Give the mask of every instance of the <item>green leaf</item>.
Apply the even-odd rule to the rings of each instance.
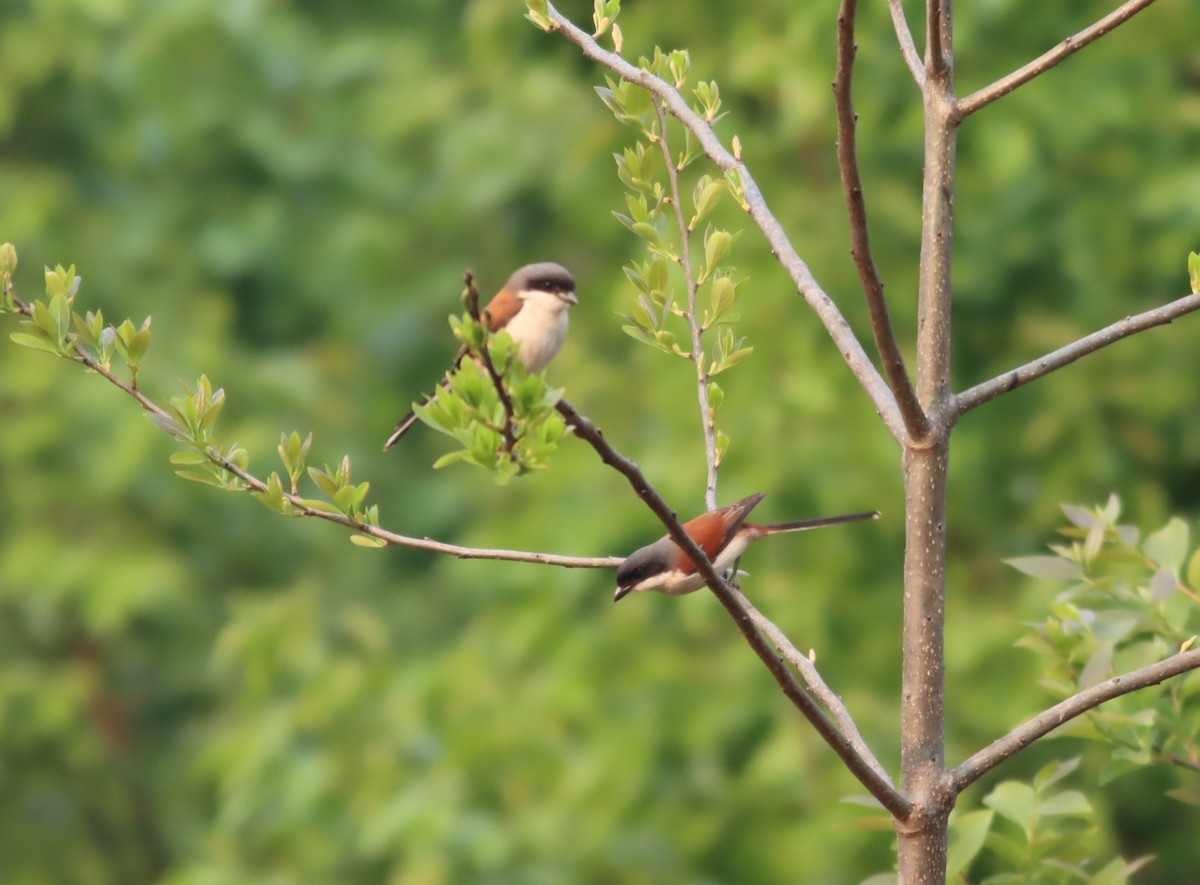
[[[1041,792],[1073,773],[1080,765],[1081,757],[1077,756],[1067,760],[1051,762],[1038,771],[1034,777],[1032,784],[1036,791]]]
[[[190,470],[178,470],[174,472],[182,478],[218,487],[223,489],[226,487],[225,482],[212,473],[202,473]]]
[[[297,498],[298,503],[310,509],[332,514],[340,514],[340,510],[331,502],[322,499],[302,498]]]
[[[76,274],[74,264],[65,270],[61,265],[57,265],[52,271],[48,266],[44,270],[44,276],[46,293],[52,300],[57,297],[69,300],[73,298],[79,287],[81,280]]]
[[[724,315],[735,305],[736,289],[731,278],[726,275],[719,275],[712,280],[711,289],[711,318],[714,322]]]
[[[61,352],[58,346],[43,336],[18,332],[12,332],[9,337],[16,344],[32,349],[39,350],[59,355]]]
[[[185,450],[172,453],[169,457],[170,463],[178,465],[190,465],[207,464],[211,463],[210,459],[201,452],[194,450]]]
[[[643,344],[656,345],[656,340],[652,331],[638,326],[631,322],[622,325],[622,330],[628,335]]]
[[[1089,529],[1098,522],[1096,515],[1093,510],[1078,505],[1062,504],[1061,508],[1067,517],[1073,524],[1082,528]]]
[[[128,358],[131,363],[139,363],[146,352],[151,342],[151,320],[148,316],[141,329],[131,336],[126,348]]]
[[[1129,862],[1120,857],[1115,858],[1088,879],[1089,885],[1127,885],[1137,872],[1155,860],[1155,855],[1148,854]]]
[[[320,490],[331,498],[335,497],[339,490],[339,485],[327,471],[312,467],[308,467],[308,473],[310,477]]]
[[[705,265],[710,274],[714,271],[727,254],[735,236],[727,231],[719,229],[713,229],[706,233],[704,245],[705,253]]]
[[[1091,657],[1080,674],[1078,684],[1080,690],[1086,689],[1105,681],[1113,676],[1113,648],[1109,645],[1103,645]]]
[[[623,271],[630,282],[641,294],[649,294],[649,284],[645,277],[637,267],[623,266]],[[619,214],[614,212],[614,215]]]
[[[1174,570],[1182,566],[1187,554],[1189,542],[1189,531],[1187,523],[1179,517],[1173,517],[1163,528],[1147,537],[1143,544],[1143,552],[1159,565]]]
[[[690,58],[686,50],[673,50],[668,57],[668,66],[676,89],[680,89],[684,86],[690,67]]]
[[[710,381],[707,386],[707,393],[711,412],[715,414],[724,400],[724,392],[720,386],[715,382]]]
[[[379,548],[388,546],[388,543],[383,539],[368,535],[357,533],[350,536],[350,541],[359,546],[371,548]]]
[[[594,0],[594,6],[593,19],[594,27],[593,38],[598,38],[607,32],[608,28],[611,23],[611,19],[605,14],[605,4],[604,0]]]
[[[468,459],[468,453],[464,450],[458,450],[442,456],[433,463],[433,470],[441,469],[454,463]]]
[[[267,489],[263,491],[257,491],[251,492],[252,496],[271,509],[286,516],[295,517],[299,515],[292,504],[284,496],[282,482],[277,472],[272,471],[267,481]]]
[[[728,435],[723,432],[718,430],[715,435],[716,459],[718,465],[722,460],[730,445],[730,439]]]
[[[1004,563],[1023,573],[1034,577],[1059,581],[1079,580],[1085,577],[1082,569],[1077,563],[1055,556],[1029,556],[1006,559]]]
[[[0,274],[7,275],[11,275],[16,269],[18,265],[18,254],[14,245],[9,242],[5,242],[0,248]]]
[[[661,245],[661,233],[655,225],[645,222],[635,222],[632,228],[632,232],[649,243],[656,245]]]
[[[186,427],[173,417],[155,412],[145,412],[148,418],[160,428],[171,435],[184,440],[190,439],[190,434]]]
[[[534,25],[547,32],[556,30],[558,26],[549,15],[547,0],[526,0],[527,13],[525,18],[531,21]]]
[[[1037,798],[1035,792],[1029,785],[1016,781],[1006,781],[999,784],[983,799],[983,804],[1014,823],[1024,831],[1027,842],[1032,840]]]
[[[1193,294],[1200,294],[1200,253],[1193,252],[1188,255],[1188,271],[1190,287]]]
[[[955,815],[950,822],[947,873],[947,879],[958,879],[968,868],[983,846],[992,823],[995,814],[992,810],[980,809],[963,815]]]
[[[709,214],[716,206],[722,193],[726,188],[725,182],[721,180],[715,180],[710,176],[705,175],[698,180],[693,191],[694,214],[688,224],[688,230],[694,230],[697,224]]]
[[[1195,591],[1200,587],[1200,549],[1197,549],[1189,559],[1186,572],[1186,582],[1189,588]]]
[[[1145,768],[1144,764],[1125,759],[1119,759],[1113,758],[1104,764],[1099,771],[1097,778],[1098,783],[1102,786],[1127,774]]]
[[[1037,805],[1036,813],[1042,816],[1068,816],[1087,817],[1091,815],[1093,810],[1088,800],[1083,793],[1072,790],[1055,794]]]

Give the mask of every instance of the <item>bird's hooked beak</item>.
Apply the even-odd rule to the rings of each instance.
[[[626,586],[618,586],[614,594],[613,602],[618,602],[627,595],[634,590],[634,586],[630,585]]]

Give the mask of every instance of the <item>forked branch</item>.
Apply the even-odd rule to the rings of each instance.
[[[918,400],[893,328],[882,282],[871,252],[867,213],[857,155],[856,124],[857,120],[852,101],[852,77],[856,48],[854,40],[857,0],[842,0],[837,22],[838,46],[834,91],[838,128],[837,153],[843,189],[847,204],[851,238],[851,254],[858,270],[870,313],[872,329],[882,364],[911,439],[922,440],[929,431],[929,422]]]
[[[576,26],[551,4],[547,4],[548,16],[560,32],[579,47],[585,56],[610,70],[623,79],[642,87],[662,101],[669,113],[691,131],[709,159],[725,172],[733,174],[740,180],[745,209],[763,233],[774,255],[788,273],[798,291],[823,324],[848,366],[868,395],[891,433],[900,443],[905,440],[906,430],[894,396],[883,378],[876,369],[838,307],[817,282],[810,269],[796,251],[778,219],[774,216],[748,168],[724,146],[710,125],[689,106],[687,100],[670,84],[600,46],[592,36]]]
[[[767,628],[780,637],[782,632],[753,609],[741,594],[724,581],[703,551],[684,530],[676,515],[643,475],[635,463],[615,449],[595,426],[563,399],[556,406],[576,435],[592,446],[602,461],[624,475],[635,492],[659,518],[670,536],[691,560],[714,594],[729,613],[753,651],[759,656],[781,689],[846,765],[849,770],[882,805],[898,819],[908,819],[912,806],[895,788],[855,728],[843,732],[828,717],[777,652],[757,624],[771,625]],[[839,701],[835,715],[849,719]],[[832,692],[821,682],[821,688],[832,697]]]

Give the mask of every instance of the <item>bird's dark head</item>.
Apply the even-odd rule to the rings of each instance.
[[[633,592],[655,588],[662,584],[671,567],[666,554],[670,548],[670,543],[666,538],[667,544],[660,541],[640,549],[629,555],[618,569],[617,578],[617,587],[614,597],[614,602]]]
[[[561,265],[551,262],[541,262],[523,266],[513,273],[504,287],[519,295],[537,292],[552,295],[568,304],[577,304],[578,300],[575,291],[575,280],[569,271]]]

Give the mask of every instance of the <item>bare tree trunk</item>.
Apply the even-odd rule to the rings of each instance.
[[[904,884],[945,882],[949,816],[954,800],[945,766],[944,733],[945,684],[944,647],[946,580],[946,522],[949,452],[951,425],[947,419],[953,400],[950,375],[953,230],[957,123],[955,113],[952,13],[949,0],[928,0],[925,96],[926,125],[921,264],[919,285],[917,389],[919,401],[930,419],[926,439],[909,439],[905,447],[906,537],[904,580],[903,690],[901,720],[901,791],[914,806],[910,819],[897,822],[900,880]]]

